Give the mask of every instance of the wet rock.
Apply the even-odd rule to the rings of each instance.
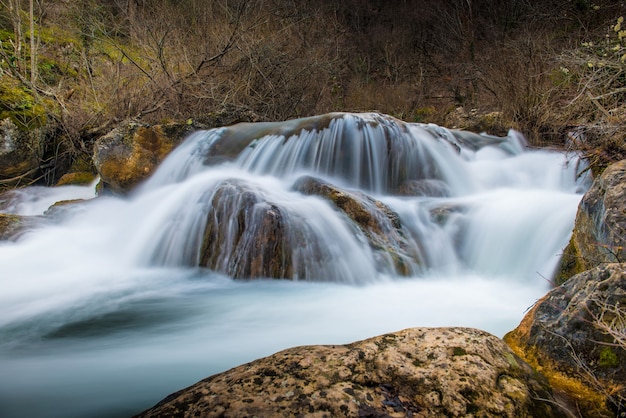
[[[342,118],[345,114],[343,113],[330,113],[322,115],[288,120],[277,122],[264,122],[248,123],[253,121],[246,121],[225,128],[222,134],[212,145],[208,156],[205,161],[207,165],[219,164],[226,161],[235,159],[246,147],[250,147],[254,148],[257,140],[266,136],[275,136],[284,138],[285,142],[292,140],[305,131],[320,131],[329,127],[333,120]]]
[[[8,118],[0,121],[0,184],[17,185],[26,182],[35,178],[38,170],[43,151],[42,134],[40,129],[36,129],[26,132],[21,130]]]
[[[535,305],[516,329],[505,336],[505,340],[523,358],[548,377],[553,386],[568,400],[572,411],[580,410],[583,417],[595,417],[623,416],[626,412],[626,264],[605,264],[577,275],[550,292]]]
[[[401,185],[398,189],[397,194],[403,196],[413,196],[436,197],[449,197],[451,194],[449,186],[443,180],[427,179],[422,180],[410,180]]]
[[[309,346],[292,348],[210,377],[169,396],[152,408],[142,413],[138,417],[176,416],[231,417],[253,416],[292,417],[296,416],[319,417],[429,417],[433,416],[464,417],[469,416],[492,417],[558,417],[565,416],[555,403],[546,381],[521,360],[498,338],[479,330],[463,328],[413,328],[346,345],[326,346]]]
[[[18,215],[8,214],[0,214],[0,241],[9,240],[15,239],[25,228],[25,221],[24,217]]]
[[[107,134],[99,138],[94,145],[93,163],[105,187],[116,193],[126,193],[150,175],[169,153],[177,145],[188,135],[195,130],[211,128],[246,121],[255,121],[259,118],[252,112],[225,109],[225,110],[206,115],[195,119],[158,125],[151,125],[130,121],[124,122]]]
[[[394,274],[409,275],[415,273],[415,269],[419,261],[418,249],[407,240],[398,215],[383,203],[357,191],[347,191],[312,176],[303,176],[297,180],[292,189],[304,194],[320,196],[332,202],[336,208],[345,214],[368,242],[378,260],[379,265],[389,263],[395,268]]]
[[[56,186],[77,185],[88,185],[95,181],[96,177],[93,173],[89,172],[70,172],[72,173],[67,173],[62,176],[57,183]]]
[[[231,179],[221,182],[207,198],[207,221],[200,252],[200,264],[234,278],[270,278],[308,280],[350,280],[351,275],[342,270],[335,270],[335,266],[345,265],[341,259],[345,255],[335,253],[327,246],[319,231],[299,214],[281,204],[274,202],[263,192],[241,180]],[[418,251],[405,236],[397,214],[380,202],[356,192],[348,192],[314,178],[306,176],[297,181],[294,189],[308,195],[317,195],[328,199],[346,216],[345,221],[360,241],[369,245],[379,271],[407,275],[414,273],[418,266]]]
[[[174,138],[166,136],[163,130],[160,126],[143,125],[135,122],[127,122],[96,141],[94,148],[93,162],[102,182],[115,192],[122,193],[127,192],[150,175],[181,138]]]
[[[608,167],[601,176],[595,179],[591,187],[584,196],[580,203],[571,240],[564,252],[555,280],[558,285],[576,274],[592,268],[603,263],[626,262],[626,159]]]
[[[298,244],[288,233],[283,210],[276,205],[263,200],[261,196],[244,183],[236,180],[228,180],[219,185],[212,197],[203,240],[200,264],[235,278],[294,278],[294,271],[292,251]]]

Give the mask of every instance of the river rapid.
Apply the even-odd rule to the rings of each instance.
[[[408,124],[378,115],[337,114],[320,122],[316,119],[224,128],[194,133],[164,161],[154,175],[127,196],[96,196],[95,186],[31,187],[0,197],[0,212],[28,216],[33,224],[15,240],[0,242],[0,417],[124,417],[142,411],[169,394],[210,375],[292,346],[310,344],[341,344],[414,326],[465,326],[483,329],[501,337],[517,325],[529,307],[550,288],[550,279],[571,233],[578,204],[590,181],[576,155],[528,148],[521,135],[513,131],[505,138],[464,134],[431,125]],[[307,241],[292,254],[302,273],[288,281],[253,277],[233,280],[227,263],[240,255],[224,236],[224,268],[210,268],[200,266],[203,233],[216,189],[226,181],[236,181],[285,212],[291,228],[306,232]],[[378,260],[348,219],[326,198],[298,193],[292,185],[303,175],[316,176],[345,190],[366,195],[396,212],[415,258],[406,276]],[[246,141],[228,158],[216,158],[216,144],[229,135]],[[84,202],[48,210],[56,201],[82,198]],[[412,186],[413,194],[396,192],[408,180]]]

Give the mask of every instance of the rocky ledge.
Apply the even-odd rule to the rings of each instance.
[[[557,417],[566,416],[557,405],[546,380],[512,352],[502,340],[483,331],[465,328],[413,328],[345,345],[325,346],[308,346],[292,348],[210,377],[169,396],[152,408],[142,413],[137,417],[270,417],[342,417],[427,417],[436,416],[459,417],[469,416],[492,417]]]

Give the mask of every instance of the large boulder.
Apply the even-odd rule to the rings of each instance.
[[[97,140],[94,146],[94,153],[93,157],[94,165],[103,183],[114,192],[123,193],[127,192],[150,175],[165,157],[182,138],[167,136],[162,126],[151,126],[130,121],[121,125]]]
[[[584,196],[580,203],[571,240],[565,250],[555,280],[558,285],[574,275],[604,263],[626,262],[626,159],[608,167],[600,177],[596,178],[591,187]]]
[[[42,133],[41,129],[35,129],[31,131],[24,131],[18,128],[11,119],[7,118],[0,121],[0,185],[17,185],[25,183],[35,178],[39,168],[40,162],[43,152]]]
[[[169,396],[152,408],[142,413],[138,417],[253,417],[341,417],[419,417],[443,416],[450,417],[560,417],[565,415],[557,405],[545,380],[519,358],[498,338],[479,330],[463,328],[413,328],[346,345],[295,347],[210,377]]]
[[[201,129],[207,129],[234,123],[255,121],[259,118],[253,112],[231,109],[224,110],[195,119],[158,125],[152,125],[131,121],[124,122],[107,134],[99,138],[94,145],[93,162],[105,188],[117,193],[124,194],[151,175],[157,167],[176,145],[182,142],[191,132]]]
[[[573,410],[581,410],[584,417],[609,417],[626,415],[626,264],[605,264],[577,275],[551,291],[530,310],[517,328],[505,336],[505,340],[515,352],[547,376],[554,388],[569,398]]]

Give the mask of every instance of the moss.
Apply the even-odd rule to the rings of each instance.
[[[582,378],[573,376],[559,369],[558,364],[537,352],[536,347],[530,347],[525,344],[523,334],[519,328],[506,334],[503,339],[513,352],[526,362],[534,369],[545,377],[548,381],[556,395],[571,404],[576,408],[583,412],[585,417],[595,417],[599,418],[612,416],[606,406],[606,398],[599,392],[585,383]]]
[[[575,275],[586,270],[582,262],[582,257],[575,244],[574,243],[574,238],[573,236],[568,245],[563,252],[560,263],[554,278],[554,284],[558,286],[562,284]]]
[[[601,350],[598,364],[602,367],[608,367],[606,368],[616,367],[620,364],[617,356],[610,347],[606,346]]]
[[[64,46],[70,45],[78,49],[81,42],[78,36],[74,33],[59,25],[50,25],[41,27],[37,26],[36,31],[40,41],[45,44],[52,44]]]
[[[87,185],[91,183],[95,180],[95,175],[90,172],[74,172],[72,173],[68,173],[62,176],[57,183],[56,186],[71,185]]]
[[[511,369],[515,370],[520,368],[519,364],[517,360],[513,354],[507,352],[507,353],[504,354],[506,360],[509,365],[510,365]]]
[[[413,366],[414,366],[418,368],[422,367],[424,364],[424,362],[418,359],[416,359],[412,362]]]
[[[467,351],[461,347],[453,347],[453,353],[452,351],[453,356],[463,356],[467,354]]]
[[[5,76],[0,79],[0,119],[10,118],[21,130],[29,130],[43,126],[47,121],[49,109],[54,109],[54,104],[50,101],[37,98],[30,89],[24,86],[17,80],[11,77]]]
[[[429,121],[436,112],[436,108],[432,106],[428,106],[424,107],[418,108],[413,111],[413,122],[420,123],[424,123]]]

